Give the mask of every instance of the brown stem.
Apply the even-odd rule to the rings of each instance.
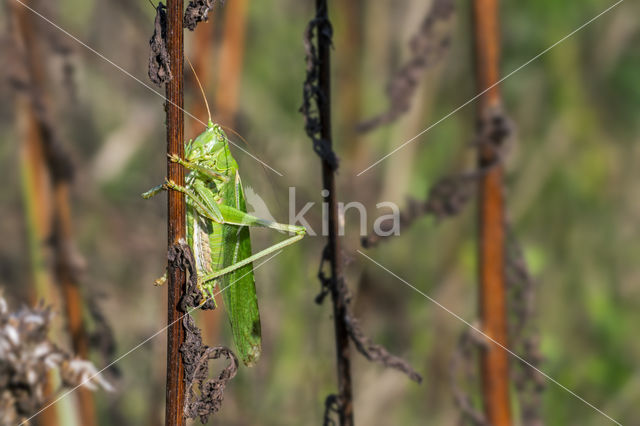
[[[30,262],[33,282],[33,288],[30,292],[31,303],[35,305],[42,300],[51,301],[51,277],[48,269],[46,268],[42,246],[48,232],[48,223],[47,219],[50,201],[47,194],[39,188],[48,183],[48,178],[44,170],[44,162],[41,143],[38,136],[35,117],[29,101],[25,99],[19,99],[17,111],[18,120],[20,124],[21,154],[21,164],[23,180],[23,197],[25,208],[25,216],[28,240]],[[37,424],[41,426],[58,426],[57,407],[50,407],[38,415]],[[49,372],[44,391],[47,397],[51,396],[54,390],[55,376],[54,372]]]
[[[329,257],[331,268],[331,292],[333,304],[337,358],[337,366],[340,413],[340,425],[345,426],[352,426],[354,423],[350,364],[349,337],[346,325],[344,321],[347,301],[342,298],[339,287],[344,279],[343,272],[343,265],[340,240],[338,236],[338,211],[334,170],[331,164],[323,157],[322,164],[323,186],[323,201],[329,205],[329,233],[328,237]],[[318,83],[321,93],[319,105],[319,116],[321,128],[321,137],[331,148],[332,144],[331,115],[331,80],[330,75],[331,67],[330,58],[331,46],[328,38],[323,33],[323,28],[319,28],[317,34],[319,69],[319,78]],[[316,0],[317,16],[328,15],[327,0]]]
[[[192,61],[195,73],[200,79],[204,87],[206,94],[208,84],[211,80],[211,64],[214,53],[213,45],[214,37],[214,31],[213,18],[209,22],[198,26],[194,32]],[[206,123],[208,118],[207,115],[206,105],[200,95],[200,90],[195,77],[187,80],[191,83],[188,90],[192,95],[192,101],[191,106],[187,110],[192,112],[194,116]],[[192,120],[193,125],[189,126],[188,134],[190,138],[196,138],[202,131],[202,124]],[[216,109],[214,108],[213,114],[216,115]],[[214,310],[203,312],[216,312]]]
[[[500,163],[496,149],[482,142],[479,146],[479,162],[481,168],[490,167],[479,183],[479,272],[480,290],[479,305],[483,331],[502,345],[507,346],[507,317],[505,271],[505,218],[503,184],[503,169]],[[499,81],[499,37],[498,0],[474,0],[473,15],[475,34],[476,83],[478,91],[482,91]],[[506,426],[511,424],[509,389],[509,362],[507,352],[493,344],[488,344],[483,350],[480,360],[485,413],[487,421],[494,426]],[[501,98],[497,84],[480,98],[477,111],[479,124],[485,123],[492,111],[500,108]]]
[[[72,224],[69,197],[69,181],[54,179],[54,206],[56,242],[55,246],[56,256],[56,278],[61,288],[65,303],[66,315],[73,348],[75,355],[83,359],[88,359],[89,353],[89,346],[88,339],[83,318],[82,297],[76,278],[76,267],[74,263],[72,247]],[[94,401],[92,393],[89,389],[79,388],[78,393],[81,425],[93,426],[97,424]]]
[[[341,139],[350,142],[345,146],[348,163],[353,171],[358,171],[365,167],[368,155],[366,151],[367,145],[363,143],[363,138],[354,125],[362,120],[362,105],[361,98],[363,86],[362,81],[362,55],[364,44],[364,0],[350,0],[336,3],[338,10],[337,15],[341,17],[339,30],[336,35],[341,35],[338,44],[341,48],[336,51],[338,62],[336,87],[340,96],[340,112],[342,125],[339,130]]]
[[[184,372],[180,348],[184,340],[184,331],[180,318],[184,315],[178,307],[186,281],[185,271],[181,270],[175,263],[170,262],[168,268],[168,304],[167,367],[165,426],[182,426],[186,423],[183,412],[184,404]],[[183,43],[183,0],[167,0],[167,43],[173,78],[166,85],[167,154],[184,157],[183,74],[184,48]],[[185,238],[185,200],[183,195],[176,191],[168,191],[168,247],[170,248]],[[184,184],[184,169],[176,163],[167,160],[167,178],[180,185]]]
[[[217,120],[224,125],[233,127],[235,115],[237,110],[239,89],[242,73],[245,46],[246,26],[248,0],[235,0],[228,3],[225,12],[225,17],[223,41],[219,59],[220,68],[217,87],[216,102]]]
[[[61,290],[65,304],[66,315],[74,353],[80,358],[87,359],[89,354],[88,339],[83,318],[82,299],[76,277],[78,261],[73,258],[72,226],[69,192],[72,174],[72,168],[67,155],[61,148],[55,136],[55,130],[50,121],[47,99],[46,78],[44,72],[44,51],[40,49],[32,21],[32,14],[21,5],[14,4],[16,23],[22,39],[28,80],[29,106],[30,111],[28,115],[31,129],[29,141],[30,145],[37,145],[40,152],[40,169],[46,167],[50,178],[45,185],[38,185],[36,193],[48,200],[49,208],[40,210],[39,215],[45,215],[47,231],[39,236],[39,242],[43,241],[52,233],[55,237],[54,253],[55,261],[55,279]],[[93,395],[89,389],[79,388],[77,394],[79,405],[79,420],[83,425],[92,426],[96,424],[96,413]]]

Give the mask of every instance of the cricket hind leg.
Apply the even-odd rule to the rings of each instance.
[[[257,260],[277,251],[302,239],[306,235],[302,234],[298,234],[278,243],[240,261],[234,264],[214,272],[212,272],[203,276],[203,282],[206,283],[219,277],[234,271]]]
[[[225,205],[220,205],[219,207],[225,224],[241,226],[260,227],[273,229],[278,231],[297,235],[299,234],[306,235],[306,229],[302,226],[278,223],[273,221],[265,220],[252,215],[233,207]]]
[[[213,300],[213,309],[217,308],[217,304],[214,296],[218,295],[214,292],[216,285],[216,281],[212,281],[206,282],[202,280],[200,274],[198,277],[198,290],[200,291],[202,300],[198,306],[198,308],[202,308],[209,300]]]
[[[204,275],[203,282],[207,282],[234,271],[257,260],[277,251],[302,239],[306,234],[306,229],[303,227],[272,222],[263,220],[231,207],[225,206],[220,206],[222,214],[225,220],[225,223],[240,226],[265,227],[295,234],[288,239],[275,244],[234,264],[214,272]]]

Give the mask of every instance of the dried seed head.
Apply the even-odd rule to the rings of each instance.
[[[208,21],[208,16],[215,3],[215,0],[191,0],[189,3],[185,11],[183,19],[183,26],[193,32],[199,23]]]
[[[50,370],[58,371],[62,377],[64,386],[71,387],[81,385],[93,390],[100,388],[111,391],[113,387],[98,374],[96,368],[88,361],[75,358],[59,348],[49,340],[48,334],[53,316],[51,309],[40,304],[34,308],[24,307],[17,311],[10,312],[6,301],[0,293],[0,424],[17,424],[34,414],[42,405],[46,399],[45,388]]]

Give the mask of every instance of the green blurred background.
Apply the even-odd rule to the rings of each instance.
[[[517,233],[536,281],[536,318],[544,359],[540,369],[625,425],[640,424],[640,347],[633,331],[640,321],[640,161],[640,6],[627,0],[501,84],[506,109],[516,125],[517,135],[506,160],[509,217]],[[151,285],[164,269],[166,250],[166,195],[146,202],[138,194],[163,180],[166,168],[163,99],[70,39],[73,92],[63,82],[62,64],[55,54],[46,62],[56,127],[78,170],[71,193],[75,238],[87,265],[81,281],[84,293],[98,299],[113,330],[120,355],[165,325],[166,290]],[[472,168],[475,109],[470,104],[359,178],[355,174],[475,95],[469,2],[457,1],[451,47],[441,62],[424,72],[410,112],[393,124],[358,137],[352,126],[386,109],[385,87],[391,76],[409,57],[408,43],[431,4],[420,0],[329,1],[334,25],[334,128],[336,151],[342,160],[338,178],[341,201],[362,201],[369,210],[368,230],[379,213],[374,204],[388,200],[403,206],[407,195],[423,200],[432,184],[441,176]],[[230,425],[315,425],[321,421],[325,396],[336,389],[331,308],[312,302],[320,287],[315,276],[323,239],[308,237],[256,271],[263,330],[262,360],[252,369],[242,367],[227,389],[222,410],[208,423]],[[239,75],[238,105],[229,122],[248,142],[247,149],[284,175],[278,176],[238,150],[232,150],[241,167],[243,181],[265,200],[276,220],[288,221],[288,187],[295,187],[298,208],[311,201],[317,202],[306,218],[319,230],[321,173],[298,112],[305,69],[302,33],[313,12],[313,1],[248,1],[244,60]],[[359,243],[357,216],[347,215],[346,247],[348,283],[355,296],[353,304],[367,334],[407,360],[425,377],[422,385],[416,385],[397,372],[368,362],[355,352],[353,367],[356,424],[363,425],[454,425],[459,417],[450,386],[449,365],[463,324],[356,253]],[[367,254],[470,322],[476,321],[475,205],[471,205],[458,217],[438,223],[427,217]],[[146,1],[63,0],[34,4],[64,28],[149,85],[146,68],[154,11]],[[15,306],[27,302],[32,280],[20,180],[20,142],[13,91],[3,83],[0,110],[0,218],[0,284]],[[501,2],[503,51],[502,74],[506,75],[611,5],[609,1],[555,1]],[[164,413],[165,333],[118,362],[117,393],[96,392],[100,425],[159,425]],[[186,52],[191,61],[204,60],[211,71],[202,78],[213,107],[220,80],[226,11],[235,0],[228,0],[213,11],[208,51],[198,51],[195,34],[186,33]],[[556,385],[549,383],[543,397],[543,417],[547,425],[605,425],[607,419]],[[205,342],[231,345],[228,323],[218,315],[207,316]],[[186,110],[202,112],[202,99],[187,75]],[[252,232],[254,248],[267,247],[281,236],[260,230]],[[186,117],[187,134],[199,133],[202,124]],[[41,22],[40,36],[56,32]],[[60,298],[49,301],[60,311]],[[93,357],[99,368],[106,361]]]

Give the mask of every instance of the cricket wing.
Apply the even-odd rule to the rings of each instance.
[[[236,348],[241,359],[248,366],[253,365],[259,357],[261,350],[261,327],[253,269],[253,264],[248,264],[221,277],[221,286],[224,302],[229,319]],[[223,230],[224,242],[224,266],[230,266],[252,255],[249,227],[243,226],[225,225]],[[229,190],[225,197],[227,203],[242,211],[246,211],[245,199],[238,175],[235,181],[228,184]]]

